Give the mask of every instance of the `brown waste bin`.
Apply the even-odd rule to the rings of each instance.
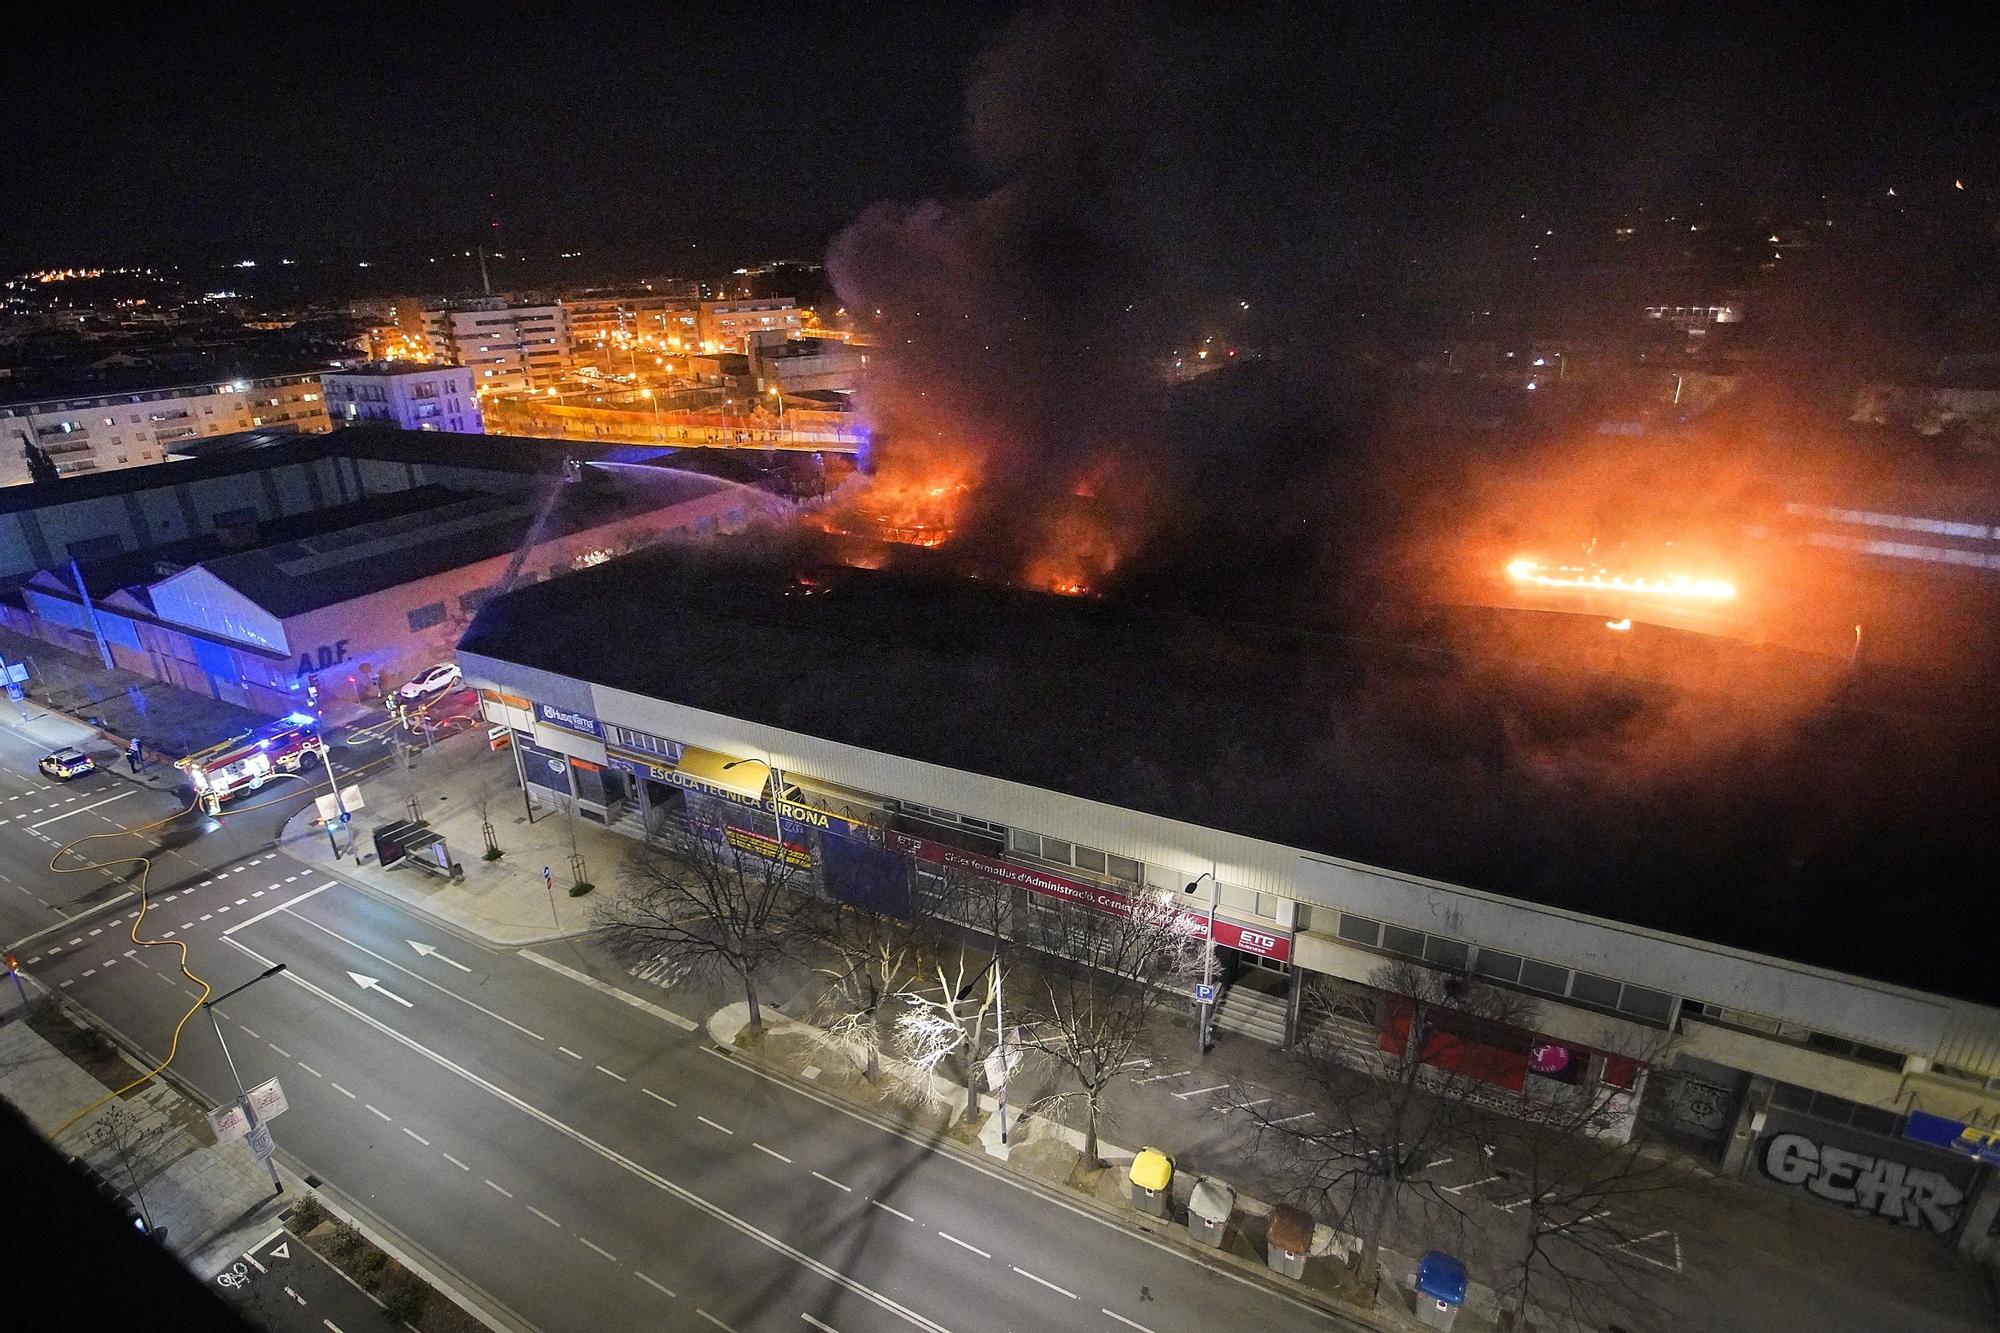
[[[1272,1211],[1267,1228],[1267,1263],[1272,1270],[1293,1278],[1303,1278],[1315,1225],[1310,1214],[1292,1205],[1280,1204]]]

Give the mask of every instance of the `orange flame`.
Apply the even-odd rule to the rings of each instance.
[[[1676,573],[1656,576],[1619,574],[1601,567],[1546,565],[1526,557],[1518,557],[1506,565],[1507,576],[1517,584],[1551,589],[1614,592],[1636,595],[1718,601],[1732,600],[1738,594],[1735,585],[1727,580]]]

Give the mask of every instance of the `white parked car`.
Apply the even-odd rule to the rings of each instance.
[[[420,699],[459,684],[462,679],[462,672],[455,663],[441,663],[428,668],[400,687],[398,697],[406,702]]]

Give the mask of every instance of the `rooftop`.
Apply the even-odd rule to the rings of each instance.
[[[902,573],[815,568],[810,596],[792,564],[752,563],[657,549],[487,603],[461,645],[470,652],[761,723],[1492,892],[1981,1002],[2000,1002],[1989,946],[2000,921],[1989,870],[2000,858],[2000,794],[1983,781],[1992,743],[1971,729],[1827,708],[1776,707],[1794,665],[1767,648],[1640,627],[1628,649],[1663,640],[1699,661],[1694,676],[1735,686],[1728,694],[1576,669],[1548,651],[1539,665],[1505,649],[1521,622],[1487,636],[1362,640],[1271,625],[1247,625]],[[1559,637],[1576,617],[1537,621]]]
[[[338,369],[329,369],[323,373],[328,376],[350,377],[357,376],[388,378],[392,377],[413,376],[466,369],[457,363],[407,362],[403,361],[368,361]]]

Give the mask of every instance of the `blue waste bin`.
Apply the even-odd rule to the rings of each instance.
[[[1468,1282],[1466,1270],[1461,1262],[1449,1254],[1433,1250],[1423,1255],[1418,1264],[1416,1274],[1416,1315],[1420,1323],[1427,1328],[1450,1329],[1465,1299]]]

